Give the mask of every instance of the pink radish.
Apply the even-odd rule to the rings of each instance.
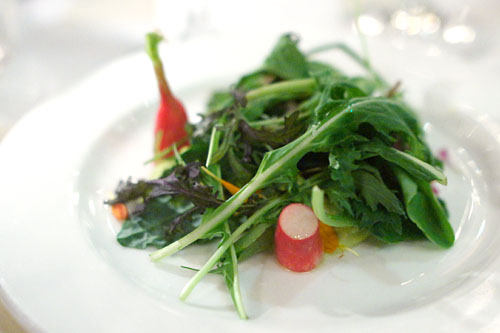
[[[283,266],[295,272],[304,272],[312,270],[320,261],[323,252],[322,243],[319,231],[319,221],[314,214],[313,210],[304,204],[297,203],[293,203],[286,206],[281,212],[278,219],[278,225],[275,232],[275,250],[278,261]]]

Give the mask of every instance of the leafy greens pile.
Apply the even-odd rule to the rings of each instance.
[[[190,126],[190,148],[179,152],[173,145],[175,156],[167,160],[171,164],[158,179],[121,182],[116,191],[116,197],[107,204],[126,203],[131,213],[118,235],[119,244],[136,248],[156,247],[161,249],[151,254],[152,260],[158,260],[174,253],[193,243],[219,239],[219,246],[205,265],[199,269],[181,293],[181,299],[185,299],[206,273],[218,273],[224,276],[239,316],[246,318],[239,289],[238,262],[255,254],[273,247],[273,234],[279,212],[288,203],[301,202],[313,207],[314,212],[323,223],[335,227],[341,241],[351,246],[370,235],[388,243],[425,238],[444,248],[452,247],[454,236],[443,202],[435,196],[431,188],[431,182],[447,183],[441,164],[432,154],[424,139],[424,134],[414,113],[395,89],[391,89],[364,59],[343,44],[334,44],[316,51],[337,48],[349,55],[367,71],[366,77],[350,77],[334,67],[311,59],[312,52],[307,55],[299,50],[297,38],[292,35],[283,35],[260,68],[244,76],[227,90],[214,93],[201,122]],[[237,192],[232,194],[223,186],[221,179],[233,185]]]

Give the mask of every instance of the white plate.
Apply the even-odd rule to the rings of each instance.
[[[0,146],[0,222],[0,285],[4,296],[20,321],[28,328],[53,332],[151,332],[160,330],[249,331],[350,330],[377,331],[466,331],[488,328],[500,330],[500,291],[499,268],[500,212],[495,206],[499,199],[500,177],[497,169],[500,153],[499,130],[490,119],[467,110],[428,112],[424,116],[429,139],[434,149],[448,148],[453,166],[447,169],[450,186],[439,189],[448,204],[457,240],[452,250],[440,250],[428,242],[403,243],[392,246],[365,244],[357,249],[361,256],[327,256],[319,268],[310,273],[296,274],[281,269],[272,256],[259,256],[241,264],[242,289],[250,320],[238,320],[222,280],[216,276],[207,277],[195,290],[186,304],[176,297],[193,272],[179,268],[179,264],[200,265],[209,257],[205,247],[195,246],[154,265],[150,262],[146,251],[123,248],[114,239],[119,227],[102,203],[112,192],[118,180],[130,175],[145,176],[150,170],[141,163],[150,157],[152,142],[151,132],[156,88],[148,59],[142,54],[125,58],[100,71],[66,95],[34,110],[9,133]],[[172,85],[191,111],[201,112],[207,95],[213,88],[222,87],[239,76],[245,69],[259,63],[269,44],[264,43],[259,50],[226,44],[186,45],[169,51],[166,62]],[[427,77],[405,72],[404,77],[425,83]],[[200,61],[199,50],[223,50],[215,56],[208,51]],[[427,112],[440,104],[427,100]],[[426,91],[421,84],[412,91],[422,93]]]

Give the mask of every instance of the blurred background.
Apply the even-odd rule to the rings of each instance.
[[[471,91],[495,91],[500,85],[500,39],[497,34],[500,29],[500,0],[442,0],[436,1],[357,0],[272,0],[237,1],[223,0],[187,0],[183,1],[147,0],[0,0],[0,140],[19,119],[37,105],[63,93],[91,73],[120,57],[143,50],[143,34],[153,29],[160,29],[170,43],[184,43],[210,38],[246,38],[256,40],[274,37],[284,32],[296,31],[305,39],[318,33],[332,41],[345,40],[358,49],[370,50],[381,41],[390,48],[389,52],[394,59],[406,59],[418,51],[418,61],[406,65],[420,67],[430,62],[440,64],[438,74],[452,82],[458,80],[470,82],[466,89],[454,90],[455,97],[461,98]],[[0,305],[0,332],[18,332],[22,331],[6,310]],[[478,102],[500,121],[500,104],[497,98],[485,98],[486,102]],[[462,67],[451,64],[467,64]]]

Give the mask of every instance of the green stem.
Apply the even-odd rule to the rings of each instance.
[[[212,129],[209,146],[208,155],[207,153],[206,167],[209,167],[212,163],[213,157],[218,147],[219,140],[220,136],[220,132],[217,130],[217,126],[214,126]]]
[[[269,210],[286,200],[283,198],[278,198],[273,200],[258,210],[234,231],[228,239],[220,245],[220,246],[205,264],[193,277],[181,292],[180,299],[185,300],[189,295],[198,283],[214,266],[220,259],[227,249],[240,237],[242,233],[265,215]]]
[[[252,90],[246,93],[246,97],[247,101],[251,102],[258,99],[265,98],[270,96],[282,94],[291,95],[311,95],[315,90],[317,85],[316,80],[312,78],[302,79],[284,81],[268,85],[258,88]]]
[[[173,95],[168,84],[166,80],[162,62],[159,54],[158,47],[159,43],[163,40],[163,36],[158,33],[153,32],[146,35],[146,51],[153,63],[153,65],[158,84],[161,97],[164,102],[170,101],[174,99]]]
[[[350,47],[343,43],[331,43],[315,48],[311,50],[307,53],[308,56],[330,50],[335,50],[337,49],[342,51],[349,56],[369,73],[378,84],[385,87],[389,87],[388,83],[383,78],[383,77],[376,72],[371,66],[370,62],[366,59],[362,57]]]
[[[355,3],[355,27],[357,31],[359,38],[361,46],[361,47],[365,60],[369,69],[373,68],[371,66],[368,47],[367,44],[366,37],[362,32],[359,25],[359,18],[361,14],[361,7],[360,0],[356,0]]]
[[[217,148],[213,154],[210,159],[210,164],[214,164],[221,160],[225,155],[230,147],[231,141],[232,143],[232,138],[237,127],[237,122],[233,119],[229,124],[225,130],[225,131],[224,135],[222,139],[222,142],[219,146],[219,141]]]
[[[173,150],[176,161],[178,165],[185,166],[186,164],[184,160],[182,158],[177,148],[177,144],[175,143],[171,146],[173,146]]]
[[[150,159],[144,162],[144,164],[148,164],[156,161],[162,159],[168,155],[173,151],[173,144],[165,148],[161,151],[157,153]],[[186,137],[174,143],[178,146],[183,146],[187,141],[188,143],[188,138],[186,135]]]
[[[238,267],[238,260],[233,242],[229,248],[232,263],[233,267],[232,272],[233,270],[233,278],[232,287],[233,289],[232,296],[235,307],[241,319],[248,319],[243,303],[241,295],[239,276]],[[228,222],[226,220],[225,225],[225,230],[227,234],[231,235],[231,234]]]

